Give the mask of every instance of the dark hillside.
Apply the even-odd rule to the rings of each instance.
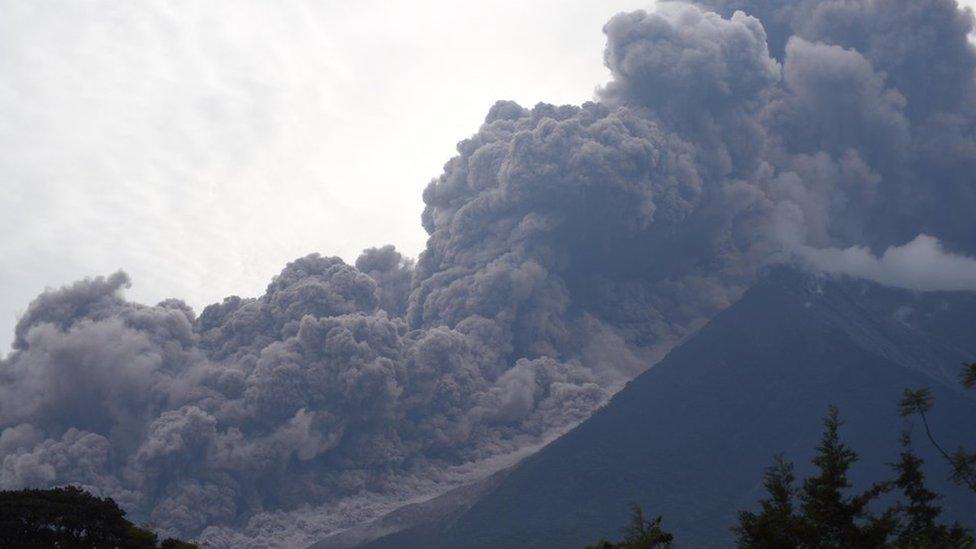
[[[680,547],[710,547],[731,545],[730,528],[739,509],[749,507],[760,497],[762,470],[779,451],[797,462],[798,476],[805,476],[828,404],[837,404],[846,423],[840,434],[862,457],[853,469],[855,481],[864,484],[892,476],[888,464],[898,457],[898,437],[905,424],[896,409],[903,388],[930,385],[938,401],[931,416],[939,435],[952,446],[973,440],[970,420],[976,417],[976,402],[958,387],[955,376],[962,361],[976,359],[976,295],[969,293],[914,293],[851,280],[822,280],[787,270],[777,270],[654,368],[637,378],[593,417],[513,470],[501,483],[470,508],[425,525],[375,541],[368,547],[580,547],[602,536],[616,538],[629,517],[629,504],[636,501],[652,514],[663,514]],[[947,516],[976,527],[976,497],[946,482],[947,469],[921,440],[917,441],[933,488],[947,496],[942,503]]]

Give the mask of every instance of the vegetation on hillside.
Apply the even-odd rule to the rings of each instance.
[[[936,503],[940,496],[926,487],[922,468],[923,460],[914,453],[909,436],[903,436],[899,460],[893,464],[894,478],[876,484],[861,493],[852,493],[848,472],[858,458],[856,453],[839,439],[839,429],[842,424],[837,408],[832,408],[824,421],[824,432],[813,460],[817,473],[797,486],[793,473],[793,465],[779,457],[766,471],[764,481],[767,495],[759,503],[759,511],[740,511],[739,523],[734,529],[739,547],[753,549],[826,548],[973,548],[973,537],[958,524],[946,525],[940,521],[941,509]],[[881,496],[888,493],[899,496],[893,505],[877,511],[871,510]]]
[[[125,512],[110,498],[98,498],[77,487],[70,486],[45,490],[30,489],[0,492],[0,547],[39,548],[160,549],[196,549],[198,545],[171,538],[159,541],[157,534],[146,528],[136,526],[125,518]]]
[[[857,453],[840,439],[841,420],[837,407],[831,407],[824,420],[824,430],[813,461],[817,473],[797,484],[793,464],[778,456],[765,472],[763,480],[766,496],[758,502],[758,511],[740,511],[737,524],[733,529],[738,547],[750,549],[836,548],[963,549],[976,547],[972,534],[958,524],[945,524],[941,519],[940,495],[927,487],[923,470],[924,461],[915,453],[909,433],[902,434],[900,456],[892,465],[893,477],[875,484],[864,491],[852,493],[848,472],[858,459]],[[963,448],[950,452],[941,445],[933,434],[927,414],[935,403],[930,391],[924,389],[906,389],[900,405],[900,413],[906,417],[917,416],[921,419],[926,437],[952,468],[952,481],[976,491],[976,453]],[[603,540],[587,549],[643,549],[670,548],[675,538],[661,528],[662,517],[647,522],[640,507],[635,506],[631,525],[622,541],[614,543]],[[976,363],[965,366],[961,376],[961,384],[970,390],[976,388]],[[885,507],[880,504],[886,494],[894,502]]]
[[[672,548],[673,535],[663,530],[661,524],[663,518],[659,516],[653,520],[647,520],[641,507],[635,504],[632,509],[631,523],[625,531],[625,538],[618,542],[612,542],[602,539],[595,544],[588,546],[587,549],[668,549]]]
[[[921,419],[926,436],[930,442],[950,465],[953,471],[952,480],[958,484],[967,486],[971,490],[976,492],[976,453],[961,447],[950,453],[937,440],[930,427],[927,414],[934,404],[934,398],[928,388],[906,389],[900,405],[900,411],[903,416],[917,416]],[[960,376],[960,383],[967,389],[976,389],[976,362],[964,366]]]

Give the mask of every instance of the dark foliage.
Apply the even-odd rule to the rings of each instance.
[[[625,538],[621,541],[616,543],[605,540],[601,540],[595,544],[587,547],[588,549],[671,549],[674,536],[661,528],[662,518],[659,516],[653,520],[647,520],[640,506],[634,504],[631,519],[631,523],[625,532]]]
[[[888,490],[887,484],[876,485],[864,493],[852,496],[845,495],[851,485],[848,479],[848,470],[857,460],[857,454],[839,439],[839,428],[842,424],[836,407],[832,407],[824,421],[824,433],[818,448],[818,454],[813,461],[819,471],[818,475],[805,480],[800,495],[802,506],[801,534],[807,543],[818,543],[823,547],[882,547],[887,536],[892,530],[891,520],[887,516],[872,517],[867,506],[881,494]]]
[[[824,422],[824,431],[814,462],[819,474],[804,480],[801,490],[795,490],[792,465],[779,458],[766,473],[765,481],[768,497],[761,501],[760,513],[740,512],[740,523],[735,529],[740,547],[757,548],[821,547],[883,547],[896,526],[891,511],[878,516],[871,515],[869,504],[890,488],[888,484],[878,484],[862,494],[848,495],[851,484],[848,479],[848,471],[857,460],[857,454],[839,439],[839,429],[842,424],[836,408],[832,407]]]
[[[769,549],[786,549],[798,547],[800,543],[801,522],[795,511],[794,501],[796,497],[795,480],[792,463],[785,461],[781,456],[777,456],[773,465],[766,469],[763,483],[769,496],[760,501],[761,512],[755,513],[744,511],[739,513],[740,525],[735,529],[741,546]]]
[[[894,510],[900,521],[894,546],[907,548],[924,547],[972,547],[973,538],[958,524],[948,527],[937,522],[942,510],[936,503],[941,497],[924,484],[924,474],[921,468],[923,461],[915,453],[911,445],[911,438],[906,434],[902,440],[903,448],[899,462],[894,465],[898,475],[894,483],[906,498],[906,502],[900,502]]]
[[[839,428],[842,424],[836,408],[832,407],[824,421],[825,429],[814,461],[819,473],[804,481],[801,489],[796,490],[792,465],[779,457],[766,472],[764,483],[768,496],[761,500],[759,512],[744,511],[739,514],[739,523],[734,529],[739,547],[755,549],[826,548],[856,547],[861,548],[973,548],[973,539],[967,531],[957,524],[947,526],[938,522],[942,510],[936,503],[941,496],[926,487],[921,467],[924,462],[913,452],[909,435],[902,436],[903,448],[899,462],[893,465],[897,475],[894,480],[877,484],[861,494],[847,495],[851,485],[848,479],[848,470],[857,460],[857,454],[839,439]],[[932,404],[925,391],[914,391],[902,401],[902,410],[923,410]],[[902,498],[891,507],[878,514],[872,513],[869,507],[883,494],[893,490],[900,491]]]
[[[157,535],[150,530],[136,526],[125,518],[125,512],[110,498],[98,498],[77,487],[69,487],[41,490],[30,489],[0,492],[0,547],[21,548],[107,548],[144,549],[194,549],[197,545],[174,539],[166,539],[160,545]]]
[[[952,479],[955,483],[966,486],[976,493],[976,453],[961,446],[951,453],[937,440],[933,433],[928,418],[928,413],[934,405],[935,400],[928,388],[920,389],[905,389],[900,404],[900,415],[907,417],[916,415],[921,419],[927,438],[949,464],[952,469]],[[976,389],[976,363],[964,364],[960,376],[960,383],[967,389]]]

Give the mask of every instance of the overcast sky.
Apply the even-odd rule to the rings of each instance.
[[[609,76],[601,61],[603,22],[619,11],[651,6],[651,0],[421,1],[190,1],[0,0],[0,333],[0,349],[8,349],[16,317],[41,289],[123,268],[134,277],[130,298],[151,303],[167,297],[182,297],[197,309],[230,294],[257,295],[287,261],[314,251],[351,260],[366,246],[392,243],[412,257],[421,249],[425,237],[419,222],[422,189],[452,154],[456,142],[474,132],[494,99],[580,104]]]
[[[474,133],[494,99],[580,104],[609,76],[601,61],[603,22],[616,12],[650,6],[647,0],[571,0],[467,2],[441,1],[213,1],[201,2],[0,0],[0,349],[8,349],[16,317],[40,290],[122,268],[133,276],[130,298],[151,303],[167,297],[182,297],[197,309],[230,294],[257,295],[287,261],[314,251],[353,260],[364,247],[392,243],[413,257],[426,239],[420,225],[421,191],[453,153],[457,141]]]

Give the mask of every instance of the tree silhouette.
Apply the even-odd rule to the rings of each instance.
[[[942,509],[935,503],[941,496],[925,487],[924,476],[921,467],[924,461],[914,453],[909,435],[905,434],[902,438],[902,450],[899,463],[893,464],[898,474],[894,483],[907,499],[907,503],[898,502],[895,511],[900,519],[895,546],[900,547],[944,547],[949,548],[972,546],[973,540],[959,524],[948,527],[937,522]]]
[[[36,490],[30,489],[0,492],[0,547],[33,548],[101,548],[156,549],[158,540],[157,535],[150,530],[137,527],[125,518],[125,513],[111,498],[98,498],[77,487],[70,486],[46,490]],[[193,549],[197,545],[167,538],[160,547],[168,549]]]
[[[964,485],[976,493],[976,454],[961,447],[951,453],[944,448],[933,435],[928,419],[927,414],[934,404],[934,399],[929,389],[924,388],[918,389],[905,389],[900,405],[900,414],[906,417],[916,415],[920,417],[927,437],[930,442],[950,465],[952,469],[952,480],[958,484]],[[976,363],[964,365],[960,377],[960,382],[967,389],[976,389]]]
[[[840,440],[839,429],[842,424],[837,409],[833,406],[824,421],[824,431],[813,462],[819,473],[805,480],[801,489],[796,490],[792,464],[778,456],[773,465],[766,470],[764,484],[768,496],[761,500],[759,512],[742,511],[739,515],[739,523],[734,529],[739,547],[754,549],[833,548],[972,548],[973,539],[968,532],[957,524],[946,526],[938,521],[942,509],[936,504],[940,496],[926,487],[922,470],[923,461],[913,451],[908,434],[902,436],[902,450],[899,461],[892,465],[897,476],[891,481],[877,483],[864,493],[847,495],[851,487],[847,474],[850,468],[857,460],[857,454]],[[878,514],[873,514],[869,508],[882,494],[896,489],[904,498]],[[926,394],[913,394],[914,402],[926,402]]]
[[[739,525],[733,529],[740,547],[762,549],[806,547],[816,548],[853,547],[863,548],[884,547],[886,540],[896,527],[892,511],[876,517],[870,513],[869,504],[889,489],[889,483],[878,483],[862,494],[846,495],[851,486],[848,476],[849,469],[857,460],[857,454],[840,440],[839,429],[842,424],[837,408],[832,406],[824,422],[824,431],[813,462],[819,473],[805,480],[800,491],[794,487],[793,465],[779,457],[766,472],[764,483],[768,496],[760,502],[761,510],[757,513],[745,511],[739,514]]]
[[[602,540],[586,548],[590,549],[671,549],[673,540],[673,535],[663,530],[661,526],[662,520],[660,516],[650,521],[645,518],[642,508],[633,504],[632,509],[631,523],[625,531],[625,537],[622,541],[615,543],[606,540]]]
[[[766,469],[763,483],[769,497],[760,500],[761,511],[757,513],[743,511],[739,513],[739,525],[734,528],[739,546],[766,549],[791,549],[800,546],[801,521],[795,512],[794,501],[796,497],[795,480],[792,463],[786,462],[780,454],[775,459],[774,464]]]
[[[803,516],[801,523],[804,537],[808,540],[817,540],[825,547],[881,547],[891,528],[890,521],[883,517],[878,518],[872,517],[868,509],[869,504],[888,489],[888,485],[884,483],[877,484],[864,493],[847,497],[845,493],[851,486],[847,474],[852,464],[857,461],[857,454],[839,439],[839,429],[842,424],[836,407],[831,405],[828,415],[824,420],[824,432],[813,462],[819,471],[818,475],[805,480],[800,494]]]

